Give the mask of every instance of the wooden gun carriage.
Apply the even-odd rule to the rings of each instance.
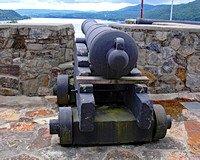
[[[59,75],[57,79],[57,101],[59,105],[59,114],[58,119],[50,120],[50,133],[59,135],[61,145],[80,145],[103,144],[111,144],[147,142],[160,139],[165,137],[167,129],[171,128],[171,121],[170,117],[166,115],[165,111],[161,105],[154,105],[152,100],[147,93],[147,86],[144,84],[148,82],[148,77],[143,76],[137,68],[137,63],[138,51],[134,40],[129,35],[122,31],[116,30],[102,24],[98,24],[95,20],[85,20],[82,25],[82,30],[85,35],[85,38],[76,39],[74,55],[74,67],[73,86],[70,86],[70,81],[68,75]],[[76,107],[70,107],[68,106],[74,102],[76,102]]]

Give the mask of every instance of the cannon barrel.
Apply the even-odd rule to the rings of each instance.
[[[175,23],[189,24],[196,25],[200,25],[200,22],[198,21],[188,21],[174,20],[166,20],[152,19],[147,19],[139,18],[137,19],[136,20],[136,24],[151,24],[155,22],[160,22]]]
[[[131,37],[127,34],[124,32],[114,29],[103,24],[99,24],[94,20],[88,19],[90,20],[85,20],[82,24],[81,28],[83,33],[85,34],[85,41],[89,51],[89,62],[90,60],[92,70],[97,74],[102,76],[106,78],[112,78],[110,79],[118,78],[125,75],[129,74],[131,70],[135,67],[136,67],[136,64],[138,56],[138,52],[136,44],[132,37]]]

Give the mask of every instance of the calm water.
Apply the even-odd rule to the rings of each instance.
[[[18,23],[55,23],[68,24],[70,23],[74,25],[75,31],[75,37],[84,37],[84,36],[81,30],[81,26],[82,22],[86,19],[73,19],[57,18],[34,18],[30,19],[24,20],[19,20]],[[95,20],[99,23],[102,23],[107,25],[115,23],[120,23],[118,22],[113,21],[101,20]]]

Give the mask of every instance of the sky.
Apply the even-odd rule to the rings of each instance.
[[[133,6],[141,3],[141,0],[0,0],[0,9],[49,9],[68,10],[78,10],[87,11],[91,10],[96,11],[101,11],[116,10],[129,6]],[[144,4],[150,4],[154,5],[163,4],[171,4],[171,0],[144,0]],[[186,3],[194,1],[195,0],[173,0],[174,4]]]

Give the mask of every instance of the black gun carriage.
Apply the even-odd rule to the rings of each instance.
[[[55,89],[57,93],[57,101],[59,105],[59,112],[58,119],[50,120],[50,134],[58,134],[60,138],[60,144],[64,146],[66,145],[117,144],[147,142],[158,140],[165,137],[167,129],[171,128],[171,120],[161,105],[154,105],[152,100],[147,93],[147,86],[144,84],[148,82],[148,77],[143,76],[137,68],[138,51],[134,40],[129,35],[124,32],[114,29],[102,24],[98,24],[95,20],[85,20],[82,25],[82,30],[86,37],[76,39],[74,55],[74,67],[73,86],[69,85],[71,80],[67,75],[59,75],[57,78],[57,85]],[[76,102],[76,107],[70,107],[68,106],[74,102]]]

